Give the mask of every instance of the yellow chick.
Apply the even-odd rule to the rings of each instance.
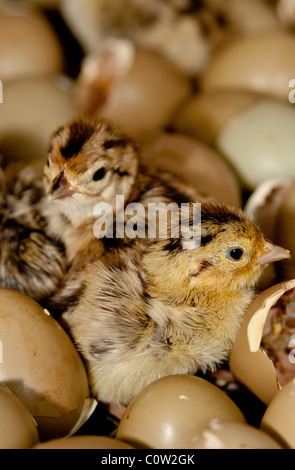
[[[227,359],[245,311],[254,296],[254,287],[266,264],[289,256],[289,252],[266,241],[261,231],[241,210],[218,204],[202,203],[201,208],[201,225],[194,225],[197,206],[191,204],[187,212],[188,222],[177,238],[173,232],[174,218],[166,237],[150,240],[138,250],[128,253],[129,249],[108,251],[102,258],[88,265],[84,272],[55,296],[51,308],[54,314],[54,304],[63,311],[61,321],[79,350],[87,366],[93,394],[99,401],[126,405],[149,383],[163,376],[174,374],[193,374],[199,371],[214,370],[219,363]],[[188,232],[197,234],[192,240],[187,237]]]

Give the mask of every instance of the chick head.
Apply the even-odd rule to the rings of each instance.
[[[161,289],[166,293],[175,291],[175,295],[181,298],[188,297],[194,292],[221,292],[226,290],[235,292],[245,287],[253,287],[261,275],[266,264],[290,256],[288,251],[265,240],[263,233],[258,226],[239,209],[221,204],[208,203],[190,204],[186,211],[187,218],[178,216],[178,221],[187,220],[186,224],[180,223],[179,236],[175,236],[175,221],[172,221],[169,237],[158,240],[150,245],[145,261],[149,273],[156,280],[157,290]]]
[[[138,165],[137,150],[133,141],[123,134],[112,124],[104,120],[95,120],[81,116],[58,129],[52,136],[49,149],[47,162],[44,168],[44,183],[49,199],[56,199],[68,203],[70,197],[78,204],[84,205],[96,203],[102,200],[112,202],[116,194],[124,195],[127,199],[131,191],[137,174]]]

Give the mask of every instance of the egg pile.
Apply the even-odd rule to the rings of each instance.
[[[206,0],[202,1],[118,0],[0,0],[0,153],[5,159],[43,167],[45,161],[49,138],[58,127],[79,114],[86,113],[111,119],[138,142],[143,162],[154,168],[168,169],[199,190],[208,193],[217,201],[243,208],[259,224],[267,238],[291,251],[292,258],[268,267],[258,287],[259,292],[248,310],[227,364],[215,373],[165,377],[149,385],[120,413],[107,409],[91,397],[85,365],[69,336],[52,316],[32,299],[12,289],[0,289],[0,448],[189,449],[251,448],[270,449],[295,448],[295,247],[294,240],[295,218],[295,4],[293,0]],[[271,352],[265,347],[267,334],[275,346]],[[288,374],[283,377],[281,357],[288,365]]]

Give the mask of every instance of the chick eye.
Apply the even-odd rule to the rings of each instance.
[[[238,247],[234,248],[233,248],[228,251],[228,258],[231,260],[237,261],[241,259],[244,253],[243,249]]]
[[[104,178],[104,177],[106,173],[106,169],[103,167],[99,169],[93,174],[93,181],[98,181]]]

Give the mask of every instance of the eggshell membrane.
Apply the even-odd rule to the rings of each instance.
[[[195,449],[282,449],[282,447],[276,440],[266,433],[248,424],[244,423],[216,420],[212,420],[209,424],[195,440],[192,446]]]
[[[280,385],[278,381],[273,363],[264,352],[259,349],[265,322],[270,309],[285,292],[295,286],[295,280],[292,279],[287,282],[282,282],[272,286],[258,294],[246,312],[237,337],[230,354],[229,363],[230,369],[236,379],[248,388],[267,406],[280,389]]]
[[[83,413],[87,412],[87,401],[89,396],[88,379],[82,360],[70,339],[61,326],[32,299],[17,291],[1,288],[0,293],[0,336],[3,354],[0,366],[0,381],[4,382],[9,388],[26,406],[38,424],[38,429],[41,440],[67,435],[73,429]]]
[[[24,449],[29,448],[39,442],[39,437],[36,424],[29,412],[22,402],[15,396],[9,390],[4,384],[0,384],[0,449]]]
[[[61,72],[63,67],[63,58],[61,46],[58,39],[50,25],[44,17],[36,14],[20,12],[19,14],[15,13],[6,13],[0,11],[0,77],[4,84],[6,84],[11,81],[21,80],[26,78],[41,77]]]
[[[143,144],[140,154],[142,161],[145,165],[163,170],[170,171],[181,178],[184,182],[197,189],[200,193],[213,198],[214,200],[239,207],[241,206],[241,191],[236,176],[230,167],[222,158],[219,154],[203,142],[183,134],[172,133],[162,133],[154,139]]]
[[[204,90],[217,89],[248,89],[257,92],[275,96],[287,101],[290,90],[288,86],[290,80],[295,77],[295,65],[294,61],[295,47],[295,39],[293,35],[282,31],[273,30],[268,32],[259,34],[252,34],[234,38],[218,49],[212,58],[202,77],[202,86]]]
[[[1,104],[0,123],[0,153],[11,161],[16,160],[24,163],[41,162],[42,166],[46,160],[50,136],[58,127],[79,114],[79,110],[75,105],[72,99],[71,92],[71,87],[60,77],[58,78],[28,79],[9,84],[4,87],[3,95],[3,103]]]
[[[260,428],[271,435],[280,442],[281,442],[284,447],[295,449],[295,379],[293,379],[284,386],[274,397],[267,408],[261,422]]]
[[[67,438],[63,438],[55,439],[40,443],[36,444],[33,449],[96,449],[135,449],[127,443],[117,439],[109,437],[104,436],[88,435],[76,435]]]
[[[77,81],[76,91],[77,101],[81,107],[81,112],[93,112],[99,116],[112,120],[133,137],[139,139],[143,139],[153,135],[169,122],[171,116],[177,108],[192,92],[188,78],[169,62],[155,53],[122,40],[117,42],[107,43],[91,61],[87,60]],[[93,102],[98,102],[97,108],[93,109]],[[98,65],[95,72],[95,61]]]
[[[240,410],[230,398],[218,388],[202,378],[188,375],[174,375],[159,379],[149,385],[138,394],[129,405],[118,426],[116,437],[138,448],[187,448],[191,446],[192,440],[211,419],[217,419],[245,422],[244,416]]]

